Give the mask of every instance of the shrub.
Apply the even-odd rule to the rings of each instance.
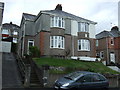
[[[29,49],[30,52],[30,56],[35,57],[40,57],[40,50],[35,46],[30,46]]]

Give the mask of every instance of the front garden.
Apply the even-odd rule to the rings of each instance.
[[[58,73],[63,74],[61,73],[65,74],[76,71],[87,71],[99,73],[104,74],[119,74],[119,73],[111,69],[104,65],[100,62],[90,62],[86,61],[74,60],[63,59],[53,58],[35,58],[33,59],[35,62],[39,67],[43,65],[47,65],[50,66],[50,73]]]

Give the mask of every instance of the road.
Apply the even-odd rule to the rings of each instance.
[[[0,90],[2,89],[2,53],[0,51]]]

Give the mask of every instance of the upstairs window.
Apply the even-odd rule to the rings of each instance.
[[[18,35],[18,33],[19,32],[15,31],[14,30],[13,35]]]
[[[114,38],[111,38],[111,45],[114,45]]]
[[[5,29],[3,29],[2,32],[2,34],[8,34],[9,36],[9,30]]]
[[[57,48],[64,49],[64,37],[62,36],[50,36],[50,48]]]
[[[52,16],[51,19],[51,27],[55,27],[64,28],[65,26],[65,22],[63,18],[56,16]]]
[[[97,39],[96,41],[96,45],[98,48],[99,44],[99,41]]]
[[[82,22],[78,22],[78,32],[89,32],[89,24],[87,23]]]
[[[78,39],[78,51],[90,51],[90,44],[89,40],[84,39],[80,39],[79,41]]]

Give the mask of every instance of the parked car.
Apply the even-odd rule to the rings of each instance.
[[[105,89],[107,89],[109,86],[108,80],[102,75],[97,73],[82,71],[76,71],[78,72],[74,72],[64,76],[65,77],[62,77],[59,79],[55,81],[55,86],[54,84],[55,89],[84,89],[82,90],[89,89],[102,89],[100,90]]]

